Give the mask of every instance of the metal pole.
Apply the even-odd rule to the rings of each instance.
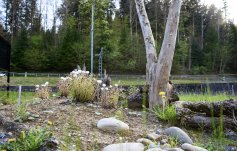
[[[202,13],[201,20],[201,29],[202,27],[201,33],[202,31],[201,36],[201,50],[203,50],[204,44],[203,45],[204,42],[203,37],[204,39],[203,35],[204,37],[203,29],[204,31],[203,27],[204,29],[203,24],[203,15]],[[218,33],[219,33],[219,32],[218,31]]]
[[[94,0],[92,0],[92,11],[91,26],[91,74],[93,74],[93,47],[94,41],[93,43],[94,37]]]

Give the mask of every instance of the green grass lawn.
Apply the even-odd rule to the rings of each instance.
[[[205,101],[209,102],[222,101],[229,99],[233,99],[237,100],[237,96],[236,95],[234,96],[229,95],[225,93],[215,94],[216,95],[206,94],[194,94],[190,93],[192,94],[181,94],[179,95],[180,99],[180,101],[185,101],[196,102]]]
[[[46,81],[49,82],[49,85],[54,86],[55,86],[60,78],[58,77],[11,77],[10,81],[10,85],[20,85],[31,86],[39,84],[42,84],[46,82]],[[113,79],[112,77],[112,84],[127,85],[133,86],[138,85],[145,85],[146,83],[145,79],[127,78],[121,77],[121,79],[115,78]],[[195,80],[189,79],[175,79],[171,81],[175,84],[196,84],[203,83],[208,83],[208,81]],[[6,76],[3,80],[1,77],[0,81],[0,85],[3,85],[3,82],[7,83],[6,82]]]
[[[9,92],[9,94],[8,96],[6,91],[0,91],[0,103],[7,104],[16,104],[18,100],[18,92],[12,91]],[[21,102],[25,102],[32,101],[35,97],[35,93],[33,92],[22,92],[21,97]]]

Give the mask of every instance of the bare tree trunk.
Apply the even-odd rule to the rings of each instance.
[[[145,8],[144,4],[144,0],[135,0],[138,15],[144,38],[146,48],[147,68],[146,66],[147,72],[146,70],[147,79],[146,77],[147,83],[148,85],[149,83],[149,107],[151,108],[156,105],[162,105],[162,99],[160,95],[159,96],[159,92],[166,92],[166,96],[169,96],[168,88],[168,84],[174,53],[176,41],[178,25],[179,24],[179,20],[181,4],[181,0],[172,0],[169,11],[169,13],[165,31],[164,38],[159,56],[159,58],[157,61],[157,56],[155,48],[155,44],[154,39],[150,25]]]

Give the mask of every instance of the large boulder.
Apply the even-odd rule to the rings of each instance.
[[[105,151],[144,151],[144,147],[145,148],[143,144],[139,143],[122,143],[118,144],[112,144],[107,146],[102,150]]]
[[[121,121],[114,118],[104,118],[100,120],[99,120],[97,124],[97,127],[102,130],[104,131],[111,132],[125,132],[129,131],[129,128],[128,124],[125,123]]]
[[[181,129],[177,127],[171,127],[166,129],[165,128],[165,133],[168,137],[169,136],[176,138],[180,143],[186,143],[193,144],[193,143],[192,139],[188,136],[188,134]]]

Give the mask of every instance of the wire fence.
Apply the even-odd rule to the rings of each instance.
[[[213,82],[237,82],[237,74],[219,74],[215,75],[171,75],[170,80],[198,80],[204,82],[208,82],[206,81]],[[63,77],[68,75],[68,73],[42,73],[24,72],[10,72],[10,76],[13,77]],[[109,76],[114,80],[144,80],[146,79],[146,75],[140,75],[134,74],[135,75],[127,74],[129,75],[122,74],[124,75],[118,74],[110,74]],[[1,74],[6,74],[6,72],[4,71],[0,71]]]

